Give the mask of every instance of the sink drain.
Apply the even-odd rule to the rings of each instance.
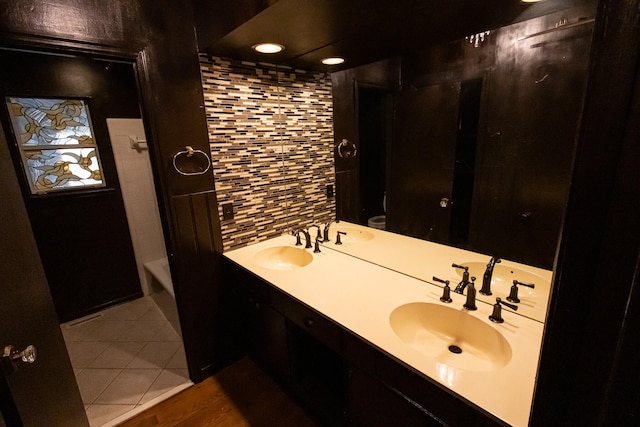
[[[462,349],[458,346],[454,345],[450,345],[448,348],[450,352],[454,353],[455,354],[460,354],[462,353]]]

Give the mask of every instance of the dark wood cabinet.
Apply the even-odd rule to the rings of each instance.
[[[344,329],[325,316],[229,260],[224,261],[224,294],[227,299],[225,320],[234,339],[229,341],[238,352],[245,351],[282,385],[297,402],[322,425],[335,426],[371,427],[396,425],[405,427],[442,426],[495,426],[501,423],[471,404],[349,331]]]
[[[283,292],[273,288],[271,291],[271,303],[275,309],[285,316],[294,324],[335,352],[339,352],[341,348],[340,339],[341,332],[340,327],[314,310],[297,301]]]
[[[347,401],[349,410],[348,415],[348,425],[366,427],[385,427],[392,426],[415,427],[430,427],[443,425],[428,416],[404,395],[383,385],[378,379],[353,366],[348,371]]]

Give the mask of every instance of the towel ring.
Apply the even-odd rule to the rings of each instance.
[[[346,139],[342,139],[342,141],[337,145],[337,150],[339,157],[344,158],[352,158],[356,156],[357,152],[357,148],[355,143]]]
[[[206,173],[210,169],[211,165],[211,159],[206,153],[199,149],[195,150],[190,146],[185,146],[185,150],[177,152],[173,157],[173,165],[176,171],[182,175],[187,176],[193,176],[202,175]],[[187,158],[193,157],[195,154],[204,156],[207,161],[207,165],[205,169],[201,171],[195,172],[185,172],[180,169],[176,163],[176,161],[179,157],[184,156],[189,157]]]

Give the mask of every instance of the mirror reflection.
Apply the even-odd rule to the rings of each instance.
[[[332,73],[334,104],[337,111],[354,111],[354,115],[334,113],[335,140],[352,139],[358,144],[358,158],[346,159],[335,156],[338,218],[365,225],[377,216],[386,215],[385,228],[389,231],[505,258],[551,270],[571,176],[574,140],[579,123],[585,85],[593,16],[583,9],[574,9],[491,30],[483,39],[473,35],[465,39],[428,48],[416,54],[404,55],[400,61],[388,61]]]
[[[550,0],[492,20],[485,17],[476,24],[457,25],[457,32],[430,39],[420,32],[424,47],[413,41],[409,48],[381,46],[384,56],[363,62],[364,52],[354,62],[345,54],[345,64],[320,68],[331,82],[335,184],[335,213],[339,219],[486,255],[487,260],[492,256],[547,270],[552,267],[570,181],[575,137],[580,120],[595,7],[594,1]],[[309,151],[301,142],[314,139],[310,127],[300,134],[288,124],[279,126],[285,136],[273,152],[282,158],[281,177],[285,185],[308,186],[306,196],[289,198],[279,207],[287,212],[286,225],[323,223],[331,216],[293,207],[310,205],[306,200],[333,201],[328,194],[333,181],[328,177],[325,185],[303,179],[308,169],[287,161],[295,157],[308,157]],[[274,61],[278,67],[278,116],[296,117],[295,71],[305,57],[335,55],[344,41],[305,51],[294,39]],[[288,2],[280,1],[221,39],[209,52],[223,56],[255,59],[237,47],[262,34],[281,35],[275,26],[292,29],[277,11]],[[340,156],[336,147],[345,142],[349,155]],[[309,33],[314,31],[314,24],[303,19]],[[331,17],[341,27],[343,15]],[[361,50],[376,51],[363,42]],[[298,21],[300,41],[305,37]],[[319,69],[307,71],[310,76]]]

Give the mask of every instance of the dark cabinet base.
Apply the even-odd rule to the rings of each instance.
[[[381,382],[355,367],[351,367],[349,371],[347,393],[349,425],[365,427],[385,427],[392,426],[415,427],[431,427],[442,426],[443,424],[431,418],[403,396],[386,387]]]

